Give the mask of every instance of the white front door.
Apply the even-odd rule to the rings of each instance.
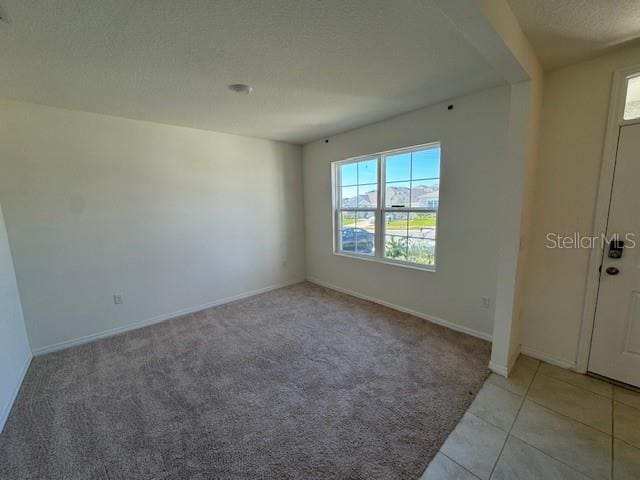
[[[604,250],[593,335],[589,360],[589,371],[629,384],[640,387],[640,124],[621,126],[619,136],[608,222],[606,239],[611,240],[616,234],[624,243],[621,258],[615,258],[615,246],[608,242]]]

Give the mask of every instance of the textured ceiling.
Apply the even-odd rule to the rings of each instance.
[[[566,65],[601,54],[610,48],[640,37],[640,0],[509,0],[510,5],[520,24],[539,57],[545,68],[551,69]]]
[[[215,0],[47,0],[1,0],[11,19],[11,24],[0,23],[0,97],[145,120],[302,143],[373,122],[454,96],[502,83],[500,77],[429,0]],[[253,95],[241,96],[227,91],[227,84],[242,82],[256,87]]]

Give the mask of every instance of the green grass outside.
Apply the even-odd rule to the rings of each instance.
[[[427,214],[420,217],[409,220],[408,223],[409,229],[415,229],[427,227],[435,227],[437,222],[436,214]],[[406,222],[401,220],[394,220],[387,223],[387,228],[404,229],[406,226]]]
[[[430,213],[426,214],[423,214],[418,217],[415,217],[408,221],[409,229],[416,229],[428,227],[437,227],[437,218],[436,214]],[[344,227],[355,227],[356,219],[355,214],[343,213],[342,219]],[[406,228],[406,221],[400,220],[393,220],[386,224],[387,228],[396,229],[402,229]],[[360,227],[369,229],[369,225],[363,225]],[[358,219],[358,222],[365,222],[368,220]],[[372,224],[370,227],[373,228]]]

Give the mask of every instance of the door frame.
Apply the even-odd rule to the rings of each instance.
[[[605,134],[599,183],[597,192],[593,228],[593,235],[599,237],[606,234],[614,176],[614,172],[618,146],[618,140],[621,127],[627,125],[640,123],[640,119],[627,121],[623,120],[623,114],[626,96],[627,77],[640,73],[640,64],[614,70],[610,99],[608,119]],[[586,283],[586,287],[576,361],[576,371],[583,373],[587,372],[595,319],[600,278],[599,268],[603,261],[604,249],[604,244],[602,248],[594,249],[590,251]]]

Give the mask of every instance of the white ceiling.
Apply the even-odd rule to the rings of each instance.
[[[0,97],[74,109],[232,133],[303,143],[370,123],[452,97],[502,83],[502,79],[429,0],[185,0],[0,0],[11,18],[11,24],[0,23]],[[228,92],[227,84],[248,83],[255,87],[255,93],[247,97]]]
[[[634,39],[640,37],[640,0],[509,0],[510,5],[520,24],[545,68],[553,69],[599,55],[613,47]]]

